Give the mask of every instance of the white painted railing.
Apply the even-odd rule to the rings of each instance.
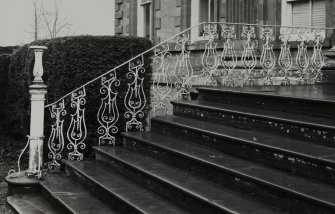
[[[326,38],[334,30],[329,28],[302,28],[283,26],[246,24],[240,23],[213,23],[202,23],[185,30],[148,50],[95,78],[46,106],[50,110],[52,122],[51,132],[48,137],[49,161],[48,165],[49,169],[57,169],[61,166],[59,162],[63,157],[64,149],[67,149],[67,158],[71,160],[80,160],[84,158],[83,151],[86,147],[87,126],[85,120],[86,87],[96,81],[101,81],[100,90],[102,97],[99,110],[96,112],[97,120],[100,125],[97,129],[98,136],[96,145],[110,144],[115,145],[115,134],[121,131],[144,131],[144,125],[138,120],[146,115],[143,110],[147,103],[147,99],[143,90],[143,78],[141,74],[145,73],[143,55],[153,51],[153,83],[152,88],[153,98],[152,107],[153,115],[162,114],[170,114],[168,101],[178,99],[190,99],[190,92],[198,85],[213,87],[219,86],[240,87],[246,86],[279,84],[283,85],[298,84],[314,84],[322,82],[323,75],[322,71],[325,61],[322,50],[322,45]],[[123,103],[115,103],[120,83],[117,70],[124,66],[127,66],[128,89]],[[117,127],[116,123],[123,116],[127,121],[124,127]],[[120,105],[124,105],[126,112],[121,116],[118,109]],[[69,120],[69,127],[64,134],[64,120]],[[41,142],[43,135],[43,131],[30,136],[38,137]],[[191,35],[196,27],[201,35]],[[71,108],[74,113],[69,116],[67,108]],[[30,139],[30,148],[35,151],[34,145]],[[66,99],[70,99],[70,106],[66,106]],[[32,99],[32,111],[36,111],[37,107],[33,107]],[[35,77],[39,79],[40,75],[34,73]],[[31,157],[36,165],[35,157]],[[37,143],[40,149],[42,143]],[[39,101],[42,106],[42,97]],[[39,117],[42,118],[42,110]],[[37,164],[41,164],[40,160]]]

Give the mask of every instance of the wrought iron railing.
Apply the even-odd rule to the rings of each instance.
[[[85,147],[85,139],[87,135],[87,129],[85,121],[86,87],[96,81],[101,81],[100,91],[103,97],[101,101],[99,110],[96,112],[97,120],[100,125],[97,129],[99,136],[96,140],[98,145],[108,142],[113,145],[115,144],[115,134],[121,131],[128,131],[133,128],[140,131],[144,130],[144,125],[138,119],[144,116],[143,110],[147,99],[142,91],[143,87],[141,73],[146,72],[144,66],[143,55],[152,51],[153,84],[152,89],[154,100],[151,104],[153,115],[170,113],[169,106],[169,101],[175,99],[190,99],[190,93],[196,85],[209,86],[244,86],[280,84],[284,85],[297,84],[312,84],[322,82],[323,75],[322,71],[325,61],[322,51],[322,45],[327,37],[332,33],[332,29],[322,28],[303,28],[267,25],[259,25],[235,23],[211,23],[202,23],[185,30],[109,71],[74,90],[52,103],[45,106],[50,109],[53,122],[48,140],[49,156],[49,168],[59,168],[64,148],[68,149],[68,159],[73,160],[82,160]],[[129,79],[128,88],[123,103],[116,103],[120,82],[118,78],[118,70],[123,66],[128,66],[127,78]],[[66,118],[71,120],[65,136],[63,126],[67,113],[65,99],[71,99],[70,106],[75,112]],[[123,116],[127,121],[125,127],[119,127],[115,124]],[[119,105],[124,105],[127,111],[123,115],[119,115]],[[132,93],[137,93],[134,97]]]

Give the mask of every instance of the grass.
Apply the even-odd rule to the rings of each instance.
[[[2,135],[0,135],[0,213],[3,214],[13,214],[13,213],[10,209],[6,203],[7,191],[7,183],[5,182],[5,178],[7,174],[10,169],[15,169],[16,171],[17,165],[17,159],[25,143],[25,140],[15,140]]]

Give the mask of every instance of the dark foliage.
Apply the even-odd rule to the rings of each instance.
[[[8,46],[4,47],[0,47],[0,55],[5,54],[12,54],[15,49],[19,47],[17,46]]]
[[[29,109],[30,105],[29,96],[29,87],[33,78],[32,72],[33,68],[34,56],[33,51],[28,49],[30,45],[44,45],[48,47],[43,56],[44,75],[43,78],[48,88],[47,103],[53,102],[76,88],[111,69],[125,62],[150,48],[152,44],[149,40],[135,37],[109,36],[77,36],[75,37],[66,37],[40,41],[25,45],[18,49],[11,55],[9,71],[9,90],[7,95],[8,101],[6,111],[6,116],[3,121],[9,129],[9,134],[12,136],[22,137],[29,133]],[[101,81],[100,79],[86,87],[86,93],[85,116],[88,133],[88,137],[86,141],[89,145],[97,145],[98,139],[97,129],[99,126],[96,115],[100,105],[102,96],[100,93]],[[123,131],[125,126],[125,119],[123,115],[125,111],[124,102],[124,97],[127,91],[128,84],[132,81],[125,76],[129,71],[128,63],[116,70],[117,77],[120,81],[120,86],[114,89],[118,92],[117,102],[120,113],[120,118],[118,123],[119,131]],[[145,115],[149,111],[150,97],[151,73],[151,52],[144,55],[144,62],[145,73],[140,73],[140,77],[144,79],[144,91],[147,98],[147,102],[145,110]],[[70,96],[65,100],[67,114],[64,119],[65,119],[64,135],[66,135],[67,128],[70,122],[70,114],[74,114],[74,110],[70,105]],[[50,127],[50,112],[46,109],[45,113],[46,119],[46,127]],[[47,138],[50,132],[50,128],[45,128],[45,134]],[[140,120],[145,124],[145,117]]]
[[[0,55],[0,99],[0,118],[3,118],[5,117],[5,113],[4,108],[6,106],[7,100],[6,100],[8,88],[9,87],[8,82],[8,76],[10,61],[10,55],[7,55],[3,54],[5,55]],[[4,129],[4,127],[2,127],[2,123],[0,122],[0,132],[1,134]]]

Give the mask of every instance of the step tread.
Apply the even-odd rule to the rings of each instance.
[[[210,134],[217,135],[240,141],[246,142],[250,144],[256,145],[273,149],[283,151],[297,155],[321,161],[327,162],[327,164],[335,164],[335,148],[316,144],[309,143],[304,141],[290,138],[284,136],[267,133],[261,131],[251,130],[247,130],[236,128],[229,126],[206,121],[201,121],[194,119],[184,117],[172,116],[160,116],[152,119],[155,121],[161,121],[165,123],[169,123],[186,128],[196,130]]]
[[[320,102],[335,103],[335,94],[334,92],[335,84],[321,84],[317,85],[301,85],[283,86],[279,85],[269,86],[264,86],[242,87],[217,87],[213,88],[207,87],[200,87],[196,89],[199,91],[217,92],[226,93],[235,93],[251,95],[273,96],[274,97],[287,98],[305,100],[311,102],[315,101]]]
[[[17,212],[15,213],[24,214],[61,214],[61,213],[44,199],[43,196],[39,195],[35,194],[37,195],[22,195],[8,196],[7,199],[7,203]]]
[[[227,154],[221,152],[217,150],[188,141],[179,139],[177,141],[175,138],[163,136],[159,134],[151,132],[145,132],[143,133],[124,133],[124,136],[132,138],[136,140],[143,140],[153,145],[170,150],[176,153],[210,164],[223,169],[231,171],[258,181],[264,182],[270,185],[296,193],[320,202],[335,206],[335,187],[310,179],[292,175],[292,174],[268,167],[264,165],[249,161]]]
[[[132,205],[140,210],[144,213],[189,213],[182,208],[170,202],[150,191],[135,183],[112,169],[113,168],[108,167],[103,163],[99,161],[82,161],[78,162],[70,161],[63,161],[66,165],[71,167],[83,174],[90,179],[100,185],[108,191],[112,192],[113,194]]]
[[[274,120],[304,124],[312,126],[329,128],[331,129],[335,129],[335,120],[330,119],[323,117],[312,116],[300,114],[296,114],[283,111],[279,111],[257,108],[251,108],[247,106],[240,106],[227,104],[217,103],[200,100],[195,100],[191,101],[172,101],[171,103],[182,105],[192,106],[200,108],[206,108],[213,109],[219,111],[223,111],[235,113],[244,115],[248,115],[259,118],[265,118]]]
[[[83,214],[96,213],[103,214],[107,213],[111,214],[115,214],[119,213],[115,211],[107,205],[95,197],[91,194],[83,187],[78,183],[66,176],[61,174],[49,174],[45,180],[41,182],[42,187],[47,191],[57,200],[67,207],[70,210],[74,213]]]
[[[107,146],[105,147],[96,147],[96,150],[109,156],[117,159],[159,179],[163,180],[168,183],[193,195],[196,197],[211,203],[215,206],[222,208],[231,212],[244,213],[287,213],[277,208],[273,207],[269,205],[255,200],[236,192],[200,177],[192,175],[185,171],[168,165],[149,157],[140,154],[123,147],[112,148]]]

